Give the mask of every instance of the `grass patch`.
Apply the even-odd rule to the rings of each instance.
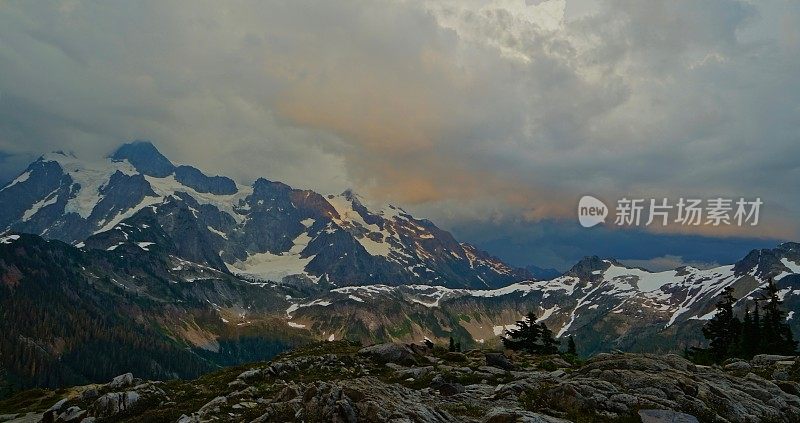
[[[49,408],[58,401],[61,397],[58,393],[64,390],[55,391],[38,388],[19,392],[4,400],[0,401],[0,413],[8,414],[23,413],[39,411]]]

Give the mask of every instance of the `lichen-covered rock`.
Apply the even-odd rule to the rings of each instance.
[[[571,373],[544,393],[547,403],[559,410],[578,410],[586,414],[614,418],[628,416],[637,408],[669,409],[695,416],[704,421],[726,421],[734,423],[744,423],[753,421],[790,422],[800,421],[800,398],[783,391],[779,386],[752,373],[739,377],[712,368],[692,371],[692,365],[688,361],[674,357],[668,358],[652,355],[622,354],[612,355],[597,356],[581,368]],[[653,395],[655,389],[664,395]]]
[[[638,413],[643,423],[700,423],[696,417],[683,413],[667,410],[640,410]]]
[[[101,417],[108,417],[131,409],[140,399],[139,393],[132,391],[127,391],[125,392],[118,392],[108,393],[101,396],[94,402],[93,407],[94,415]]]
[[[165,416],[180,423],[197,423],[211,421],[262,422],[286,421],[335,422],[503,423],[508,422],[554,423],[601,421],[663,422],[792,423],[800,421],[800,387],[793,361],[777,357],[761,358],[758,365],[735,359],[722,366],[700,367],[676,355],[602,354],[568,368],[550,369],[559,361],[556,356],[536,357],[516,352],[517,370],[506,370],[502,354],[490,355],[478,350],[457,354],[399,344],[383,344],[364,348],[341,341],[300,348],[267,363],[251,365],[247,368],[225,369],[194,381],[146,382],[111,391],[108,384],[69,390],[71,397],[60,400],[42,420],[95,418],[99,421],[164,421]],[[82,394],[96,388],[98,397]],[[739,363],[751,364],[750,372]]]
[[[486,365],[506,370],[511,370],[514,368],[514,364],[502,353],[487,353],[485,355]]]
[[[118,389],[127,387],[133,384],[134,379],[132,373],[127,373],[115,377],[107,384],[108,388],[113,389]]]
[[[361,355],[368,356],[381,363],[393,363],[409,365],[413,365],[418,363],[418,357],[411,348],[404,344],[392,343],[387,343],[370,346],[362,349],[357,352]]]

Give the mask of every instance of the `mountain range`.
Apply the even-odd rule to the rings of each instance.
[[[339,195],[321,195],[313,191],[296,189],[279,182],[259,178],[250,186],[243,186],[224,176],[208,176],[192,166],[176,166],[149,142],[139,141],[123,145],[105,160],[97,163],[84,162],[69,153],[57,152],[42,156],[0,191],[0,227],[7,231],[30,233],[93,249],[114,248],[124,242],[155,242],[172,255],[222,271],[253,279],[280,281],[288,278],[297,282],[343,285],[426,283],[451,287],[494,288],[531,277],[528,271],[511,267],[469,244],[461,243],[429,221],[415,218],[400,208],[390,205],[370,211],[358,195],[349,190]]]
[[[788,310],[800,310],[800,244],[787,242],[770,249],[754,250],[735,263],[704,270],[688,266],[660,273],[627,266],[612,258],[586,257],[562,275],[535,280],[530,271],[513,267],[454,237],[427,220],[415,218],[396,206],[368,207],[365,200],[349,190],[339,195],[323,195],[261,178],[247,187],[221,176],[208,176],[191,166],[175,165],[148,142],[125,144],[100,163],[88,163],[62,151],[42,156],[0,191],[0,303],[0,395],[28,386],[60,386],[104,380],[129,370],[148,378],[191,377],[221,366],[268,358],[280,351],[313,340],[351,339],[365,344],[384,341],[420,342],[426,338],[443,344],[451,336],[468,347],[496,346],[502,334],[531,310],[560,337],[575,336],[581,356],[616,349],[639,352],[674,352],[703,342],[700,328],[713,316],[716,299],[725,287],[733,286],[740,310],[753,304],[766,280],[775,278]],[[797,318],[789,311],[788,322],[798,331]]]

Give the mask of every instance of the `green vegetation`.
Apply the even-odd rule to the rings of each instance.
[[[502,341],[505,347],[517,351],[524,351],[533,354],[554,354],[558,353],[558,342],[555,338],[551,330],[543,323],[536,323],[537,317],[534,312],[529,312],[524,320],[517,321],[517,329],[508,330]]]
[[[0,262],[14,263],[14,283],[0,283],[0,399],[9,397],[20,391],[35,387],[54,389],[65,386],[104,382],[120,374],[130,372],[147,379],[194,378],[227,365],[268,359],[280,352],[307,341],[285,326],[272,324],[256,333],[253,328],[230,328],[223,325],[216,311],[183,295],[178,285],[154,275],[167,265],[154,258],[152,263],[129,263],[125,261],[112,265],[106,261],[116,258],[97,252],[82,254],[65,244],[27,238],[16,242],[14,249],[4,249]],[[217,337],[218,351],[203,350],[188,343],[176,330],[195,326]],[[115,282],[116,273],[136,268],[149,277],[126,278],[140,284],[141,292],[121,289]],[[188,299],[179,307],[165,307],[163,302],[150,295],[169,289],[169,296]],[[205,289],[199,283],[191,289]]]
[[[786,321],[786,315],[781,306],[784,302],[779,298],[777,286],[771,278],[761,297],[757,299],[752,313],[746,308],[742,321],[734,314],[734,306],[737,300],[733,295],[733,288],[729,286],[725,289],[716,305],[716,314],[702,329],[703,335],[710,341],[709,348],[693,348],[685,350],[685,355],[697,363],[706,364],[713,362],[718,363],[730,358],[749,359],[758,354],[774,354],[791,355],[796,354],[797,344],[790,328]],[[765,302],[762,314],[759,302]]]

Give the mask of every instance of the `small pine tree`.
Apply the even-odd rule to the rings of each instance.
[[[455,342],[452,336],[449,339],[449,344],[448,351],[450,352],[454,352],[456,351]]]
[[[740,339],[736,348],[737,356],[741,358],[745,358],[749,359],[756,354],[758,346],[757,337],[757,332],[759,332],[759,328],[754,325],[752,316],[748,306],[745,310],[744,316],[742,320],[742,326]]]
[[[797,342],[793,339],[793,335],[789,326],[786,322],[786,314],[781,307],[783,303],[778,294],[778,288],[771,278],[765,288],[764,300],[766,300],[761,328],[761,352],[771,354],[795,354],[797,347]]]
[[[531,353],[538,353],[540,348],[538,342],[541,336],[541,327],[536,324],[537,317],[533,312],[529,312],[523,320],[517,321],[517,329],[510,329],[506,331],[506,335],[502,340],[505,347],[514,350],[519,350]]]
[[[558,347],[559,343],[555,338],[553,332],[543,323],[539,324],[540,328],[541,338],[540,353],[545,354],[554,354],[558,353]]]
[[[713,318],[703,327],[702,331],[705,337],[710,340],[710,351],[711,355],[715,361],[720,362],[734,354],[739,342],[741,331],[741,322],[734,314],[733,309],[736,299],[733,295],[734,290],[730,286],[725,288],[721,298],[716,305],[717,311]]]
[[[568,339],[567,355],[568,354],[573,355],[577,355],[576,346],[574,339],[574,338],[571,334]]]
[[[457,341],[455,345],[455,351],[457,352],[461,352],[462,350],[461,342],[459,341]]]

